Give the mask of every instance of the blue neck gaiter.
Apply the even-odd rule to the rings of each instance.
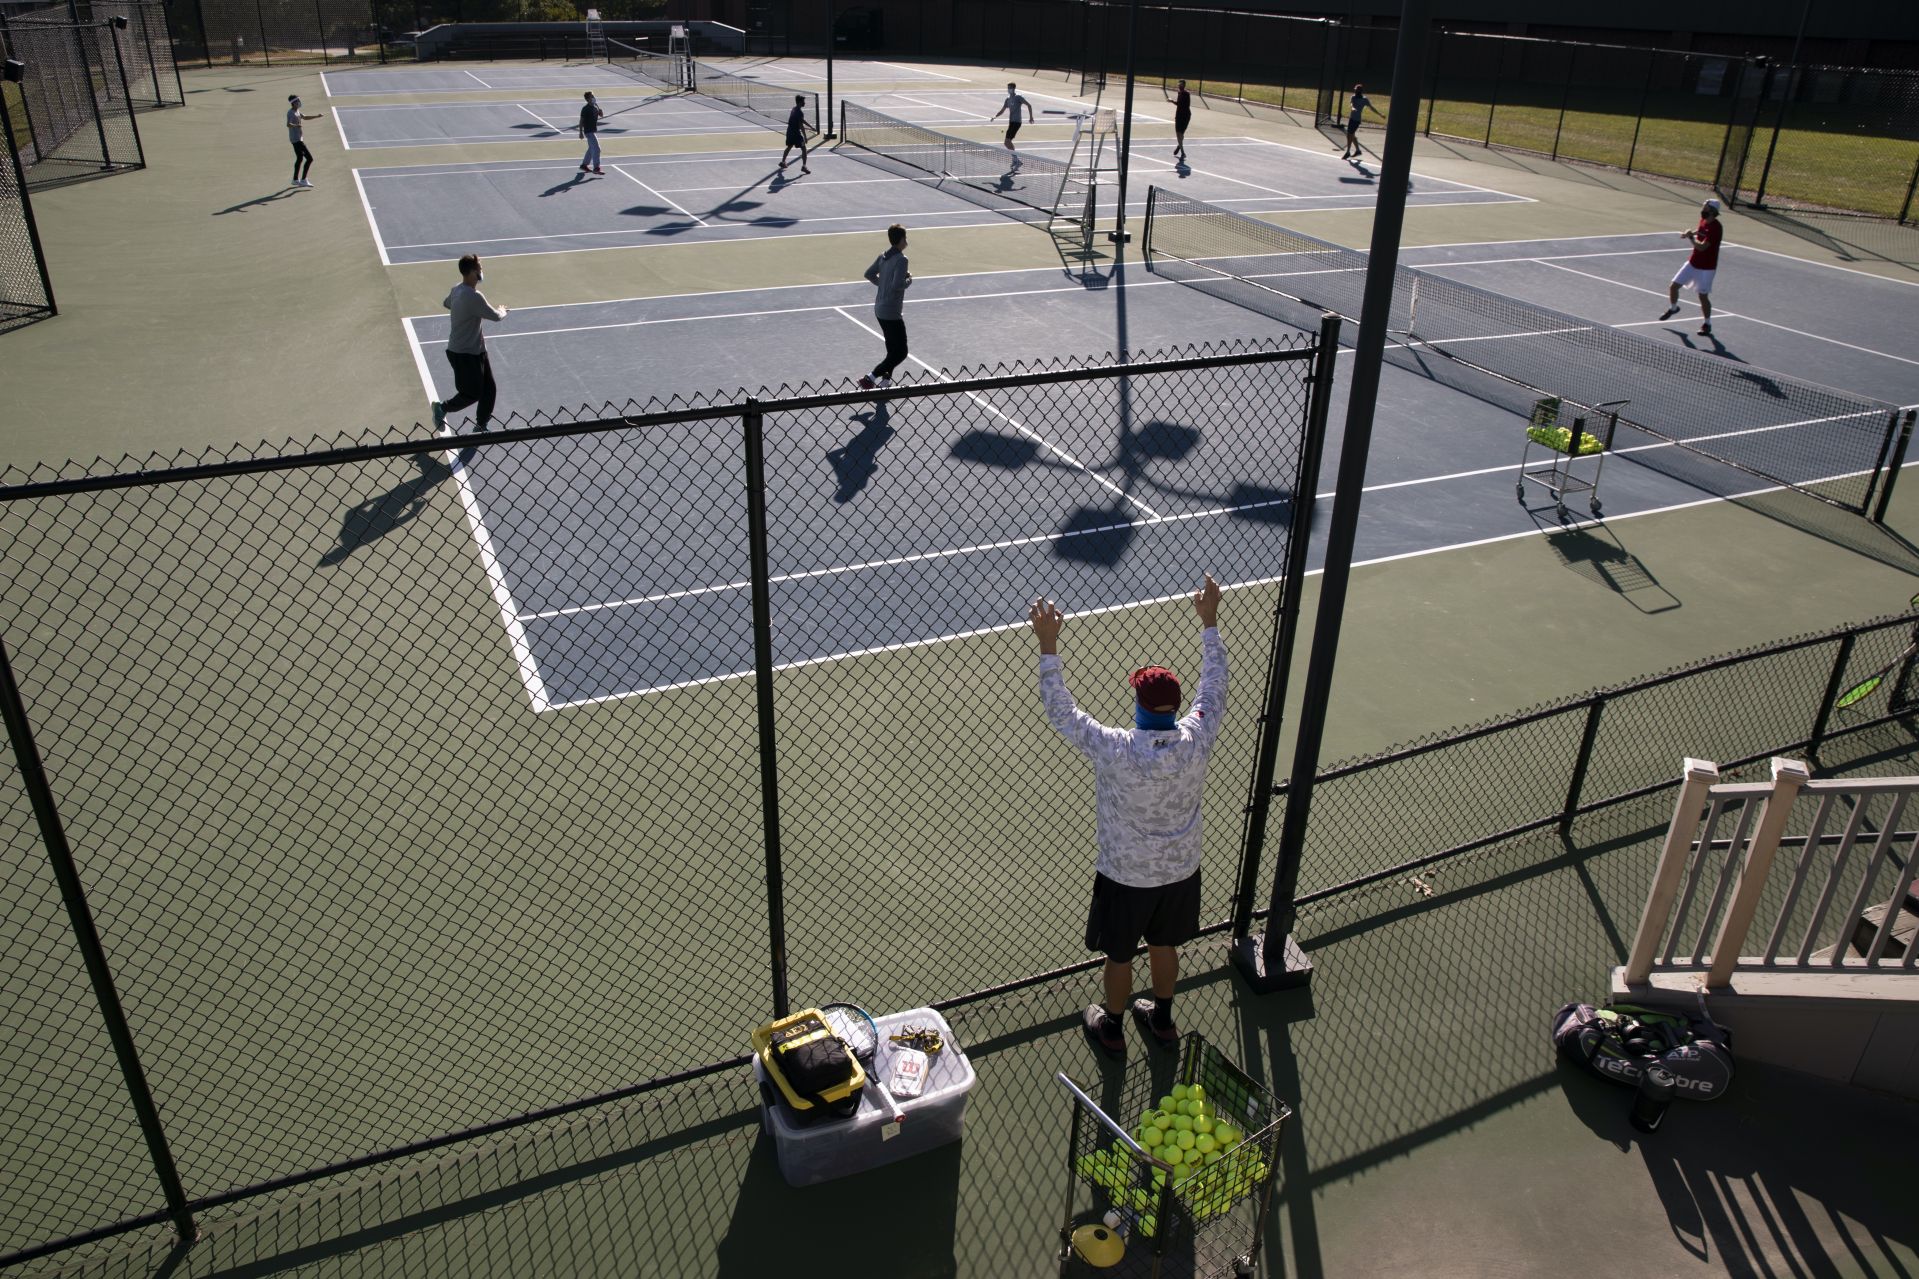
[[[1177,727],[1177,714],[1170,712],[1163,713],[1154,712],[1136,704],[1135,711],[1135,720],[1137,728],[1149,730],[1171,730]]]

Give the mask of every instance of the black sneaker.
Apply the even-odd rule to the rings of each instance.
[[[1152,1040],[1164,1047],[1175,1047],[1180,1037],[1176,1026],[1168,1020],[1162,1025],[1156,1017],[1157,1001],[1147,996],[1139,996],[1132,1001],[1130,1007],[1135,1019]]]
[[[1117,1059],[1125,1055],[1125,1040],[1123,1032],[1117,1019],[1110,1016],[1100,1004],[1094,1003],[1087,1006],[1083,1014],[1083,1027],[1089,1037],[1108,1057]]]
[[[1672,305],[1663,311],[1658,318],[1660,322],[1667,320],[1679,313],[1680,309],[1679,305]]]
[[[1710,323],[1705,323],[1697,331],[1699,336],[1711,336],[1713,332],[1712,327]]]

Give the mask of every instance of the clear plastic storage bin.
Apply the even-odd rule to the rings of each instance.
[[[960,1139],[967,1102],[977,1076],[943,1017],[931,1008],[921,1008],[874,1018],[881,1038],[871,1075],[877,1083],[890,1078],[893,1055],[900,1051],[888,1037],[910,1026],[930,1026],[939,1032],[946,1047],[932,1058],[922,1095],[897,1102],[903,1118],[893,1136],[886,1133],[893,1126],[887,1109],[866,1090],[857,1111],[850,1118],[823,1120],[802,1126],[770,1096],[771,1086],[759,1058],[752,1060],[755,1078],[760,1087],[762,1126],[773,1137],[782,1174],[792,1186],[811,1185],[892,1163]]]

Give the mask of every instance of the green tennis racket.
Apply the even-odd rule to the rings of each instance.
[[[1848,709],[1863,701],[1881,687],[1888,675],[1896,668],[1901,668],[1919,654],[1919,625],[1915,625],[1913,633],[1908,644],[1900,654],[1868,676],[1849,687],[1839,695],[1834,704],[1835,709],[1842,710]],[[1909,609],[1919,609],[1919,594],[1915,594],[1909,602]],[[1903,682],[1903,668],[1901,678],[1894,683]]]

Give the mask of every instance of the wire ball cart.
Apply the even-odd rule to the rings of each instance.
[[[1524,506],[1529,482],[1545,487],[1563,516],[1568,494],[1586,492],[1591,515],[1601,515],[1598,487],[1606,455],[1611,449],[1620,411],[1630,400],[1611,401],[1574,414],[1569,424],[1562,424],[1573,404],[1549,395],[1534,402],[1526,430],[1515,497]],[[1534,450],[1543,450],[1547,455],[1544,461],[1532,461]],[[1590,476],[1578,474],[1582,466],[1590,461]],[[1588,432],[1589,420],[1598,428]]]
[[[1105,1103],[1132,1123],[1124,1124],[1063,1071],[1056,1076],[1073,1101],[1066,1202],[1058,1252],[1061,1276],[1143,1276],[1147,1279],[1251,1275],[1260,1252],[1267,1209],[1277,1178],[1279,1142],[1291,1109],[1196,1033],[1181,1038],[1177,1066],[1130,1070],[1108,1090]]]

